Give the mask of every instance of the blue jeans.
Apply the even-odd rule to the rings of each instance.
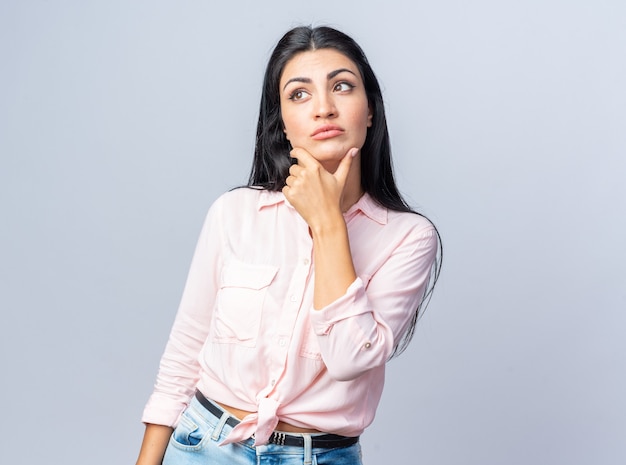
[[[217,445],[231,432],[232,427],[226,424],[227,412],[221,418],[217,418],[205,409],[194,397],[182,416],[170,439],[162,465],[312,465],[362,465],[360,444],[334,449],[286,446],[271,444],[254,447],[252,439],[222,446]],[[307,444],[307,435],[303,435]]]

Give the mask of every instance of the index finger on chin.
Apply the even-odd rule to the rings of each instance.
[[[292,149],[290,153],[291,157],[298,160],[298,166],[305,167],[314,165],[318,163],[316,159],[306,150],[302,148],[297,147]]]

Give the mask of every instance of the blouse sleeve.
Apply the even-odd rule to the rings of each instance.
[[[222,235],[219,220],[220,202],[219,198],[210,209],[204,222],[194,254],[176,317],[163,355],[161,359],[154,390],[145,407],[142,418],[143,422],[175,427],[180,416],[194,393],[199,377],[200,368],[198,358],[207,336],[218,285],[221,259],[220,254]]]
[[[435,229],[431,227],[426,230],[414,231],[402,240],[367,283],[360,276],[354,281],[343,296],[320,310],[311,310],[311,321],[318,339],[323,359],[331,376],[342,381],[354,379],[371,369],[383,365],[390,357],[398,340],[402,337],[427,288],[438,247],[438,239]]]

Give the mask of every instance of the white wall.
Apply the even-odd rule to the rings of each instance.
[[[284,31],[299,23],[332,24],[353,36],[364,48],[384,88],[399,184],[408,197],[440,227],[446,253],[441,281],[409,351],[390,364],[386,391],[376,421],[364,436],[365,463],[492,464],[622,464],[626,459],[625,219],[626,130],[626,3],[618,0],[594,1],[350,1],[178,2],[107,1],[5,1],[0,4],[0,354],[3,373],[1,387],[0,462],[14,465],[41,463],[134,463],[142,432],[140,414],[151,388],[205,210],[218,194],[246,180],[250,164],[262,73],[270,50]]]

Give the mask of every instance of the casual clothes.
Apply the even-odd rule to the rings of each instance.
[[[256,412],[243,419],[221,443],[228,444],[255,437],[257,446],[265,444],[280,420],[296,426],[347,436],[359,436],[372,421],[383,389],[385,364],[406,329],[427,287],[438,245],[436,231],[428,220],[416,214],[392,211],[381,207],[367,193],[344,214],[357,278],[342,297],[318,311],[313,308],[314,271],[313,244],[307,224],[281,193],[251,188],[239,188],[223,195],[211,206],[201,233],[178,312],[160,367],[154,391],[145,407],[143,422],[175,426],[198,388],[207,398],[243,410]]]

